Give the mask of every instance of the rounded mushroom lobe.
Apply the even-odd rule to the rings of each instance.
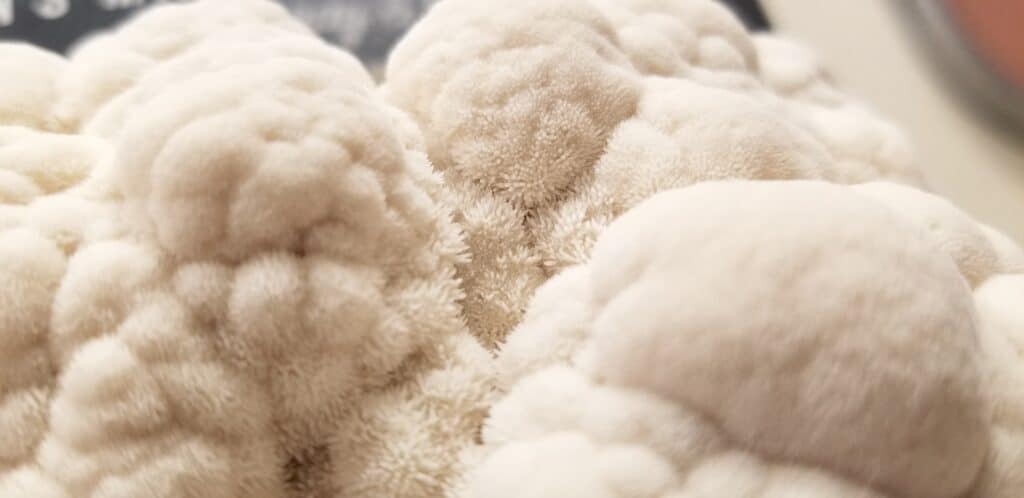
[[[716,421],[731,438],[765,455],[820,466],[902,495],[952,498],[966,492],[978,473],[988,447],[988,414],[981,390],[972,296],[953,261],[935,249],[928,237],[893,212],[843,187],[814,182],[710,182],[655,196],[614,223],[598,243],[592,264],[595,301],[602,307],[593,324],[599,373],[613,383],[645,389],[686,405]]]

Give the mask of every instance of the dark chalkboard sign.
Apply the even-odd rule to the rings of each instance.
[[[21,40],[56,51],[63,52],[80,37],[100,29],[112,26],[135,10],[156,2],[152,0],[0,0],[0,39]]]
[[[281,0],[293,13],[317,31],[326,39],[355,53],[369,64],[378,64],[384,59],[393,45],[435,0]],[[109,28],[133,13],[150,5],[172,0],[0,0],[0,39],[24,41],[59,52],[65,52],[79,39],[98,30]]]
[[[379,65],[395,43],[405,32],[436,0],[280,0],[297,16],[317,31],[326,39],[355,53],[369,65]],[[172,0],[0,0],[0,39],[13,39],[22,40],[63,53],[81,38],[97,30],[111,27],[129,15],[150,5]],[[767,21],[756,0],[731,0],[727,2],[751,28],[767,28]]]

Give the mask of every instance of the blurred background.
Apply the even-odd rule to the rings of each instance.
[[[949,198],[982,221],[1000,228],[1024,244],[1024,0],[729,0],[729,4],[751,29],[770,30],[814,47],[841,86],[902,126],[913,140],[930,188]],[[435,0],[281,0],[290,10],[332,42],[350,50],[378,71],[394,42]],[[76,41],[160,0],[0,0],[0,39],[21,39],[57,51],[66,51]]]
[[[998,227],[1024,244],[1024,59],[1024,2],[1017,0],[863,0],[849,1],[761,0],[775,31],[814,47],[844,90],[859,97],[901,126],[910,135],[930,188],[952,200],[982,222]]]
[[[392,45],[435,0],[278,0],[325,38],[357,54],[368,64],[377,65],[383,61]],[[174,0],[0,0],[0,39],[21,39],[58,51],[65,51],[77,40],[91,32],[113,25],[132,13],[147,6]]]

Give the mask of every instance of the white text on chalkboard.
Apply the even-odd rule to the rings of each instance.
[[[72,0],[30,0],[26,2],[28,12],[43,20],[57,20],[67,16],[72,7]],[[97,6],[104,10],[111,11],[131,9],[143,6],[149,3],[160,3],[167,0],[94,0]],[[0,27],[12,26],[16,19],[16,0],[0,0]]]
[[[70,0],[33,0],[30,5],[33,12],[41,18],[48,20],[54,20],[65,16],[70,9]]]
[[[9,26],[13,24],[14,20],[14,0],[0,0],[0,27]]]

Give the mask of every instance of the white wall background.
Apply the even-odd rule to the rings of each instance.
[[[843,88],[862,98],[905,129],[914,141],[922,168],[932,189],[952,200],[981,221],[996,226],[1024,244],[1024,130],[999,130],[970,110],[960,97],[945,84],[900,18],[890,0],[764,0],[765,7],[776,31],[815,48]]]

